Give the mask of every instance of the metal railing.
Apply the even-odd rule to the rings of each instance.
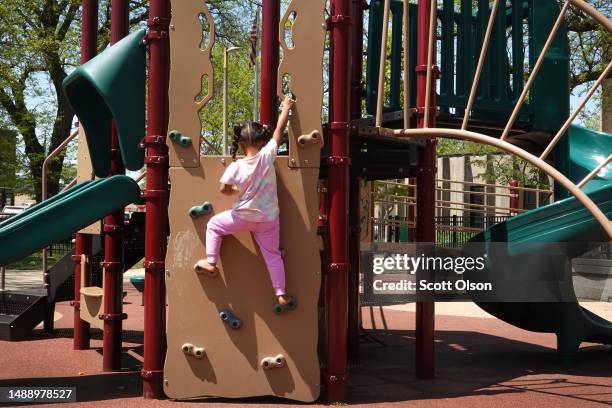
[[[41,202],[47,199],[48,188],[47,184],[48,182],[48,167],[51,160],[61,153],[67,146],[71,141],[77,137],[79,133],[78,126],[55,150],[54,150],[46,157],[44,161],[42,166],[41,195]],[[48,264],[48,260],[47,247],[42,249],[42,258],[43,280],[43,284],[46,288],[48,285],[47,276]]]
[[[535,198],[532,209],[550,203],[553,194],[553,190],[527,187],[518,187],[438,178],[437,185],[438,198],[434,204],[437,210],[436,221],[436,239],[438,243],[454,246],[461,245],[483,230],[489,228],[493,225],[528,210],[520,207],[519,197],[532,194]],[[380,242],[403,242],[410,239],[416,227],[416,185],[408,180],[398,180],[394,181],[375,181],[371,195],[373,210],[370,218],[374,240]],[[442,193],[460,195],[462,198],[442,199]],[[470,190],[465,187],[479,187],[481,190]],[[483,204],[489,201],[495,200],[494,204]],[[454,184],[461,186],[455,188]]]

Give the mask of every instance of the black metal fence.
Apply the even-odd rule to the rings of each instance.
[[[476,218],[469,216],[461,216],[453,215],[451,216],[439,216],[435,217],[436,225],[436,242],[442,245],[452,247],[457,247],[461,246],[467,242],[473,237],[482,231],[489,228],[495,224],[508,220],[509,216],[488,216],[482,215]]]
[[[436,230],[436,243],[444,246],[455,247],[460,247],[480,232],[496,224],[507,220],[510,216],[493,216],[479,215],[479,217],[450,215],[452,216],[435,216]],[[414,235],[414,222],[408,222],[407,217],[395,216],[390,216],[385,219],[374,219],[374,236],[376,242],[408,242]]]
[[[70,236],[70,237],[58,242],[53,243],[49,246],[47,250],[48,256],[53,257],[63,256],[65,254],[73,250],[75,246],[74,236]]]

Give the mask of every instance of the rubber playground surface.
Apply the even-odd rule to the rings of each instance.
[[[550,406],[550,407],[612,405],[612,352],[608,346],[584,344],[574,364],[565,367],[555,359],[555,339],[553,335],[527,332],[492,318],[476,317],[477,313],[463,313],[471,317],[452,315],[452,303],[439,307],[441,312],[436,319],[437,376],[435,380],[419,381],[414,378],[414,314],[409,307],[384,308],[384,320],[378,308],[363,308],[363,319],[368,335],[360,339],[360,353],[358,359],[350,364],[350,405],[360,406],[487,407]],[[168,401],[145,401],[141,396],[140,371],[143,353],[142,338],[143,312],[140,294],[129,284],[124,285],[128,293],[123,310],[130,316],[124,323],[124,338],[123,373],[102,373],[101,332],[94,332],[91,351],[72,351],[72,307],[67,303],[57,304],[56,336],[46,338],[39,329],[35,331],[32,340],[20,342],[0,342],[0,387],[37,386],[76,387],[78,403],[52,405],[55,406],[144,407],[213,406],[291,406],[291,401],[273,398],[258,398],[242,400],[204,400],[188,402]]]

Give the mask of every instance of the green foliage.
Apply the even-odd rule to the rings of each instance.
[[[516,180],[522,186],[545,189],[550,187],[549,181],[539,169],[531,165],[527,162],[517,157],[506,154],[494,154],[485,156],[474,157],[470,160],[472,164],[482,167],[485,171],[482,175],[486,183],[508,185],[511,180]]]
[[[461,154],[479,155],[494,154],[500,152],[498,149],[487,145],[461,140],[457,139],[439,138],[437,141],[437,154],[440,156],[444,155]]]
[[[241,44],[240,50],[229,53],[228,62],[228,147],[231,146],[231,130],[234,123],[245,122],[253,118],[254,69],[249,66],[249,44],[245,36]],[[223,107],[223,44],[217,44],[213,49],[213,65],[215,70],[214,83],[214,98],[200,112],[202,123],[202,136],[215,147],[211,149],[206,143],[202,146],[206,154],[215,154],[222,149]]]
[[[589,17],[576,7],[570,7],[566,20],[566,25],[569,33],[570,55],[570,85],[572,92],[578,96],[582,97],[586,91],[602,73],[606,66],[612,58],[612,33],[608,32],[603,26]],[[608,78],[608,83],[603,86],[590,101],[594,102],[588,105],[580,115],[579,118],[582,125],[591,129],[600,130],[600,124],[603,115],[604,122],[609,122],[612,111],[609,104],[612,99],[612,87]],[[589,3],[608,18],[612,18],[612,3],[608,0],[594,0]]]
[[[453,155],[467,155],[471,156],[471,163],[485,170],[482,176],[486,183],[495,183],[506,185],[513,179],[517,180],[521,186],[530,186],[540,188],[549,188],[548,179],[542,176],[541,172],[537,169],[518,157],[509,155],[491,146],[460,140],[452,139],[438,138],[437,149],[438,156]]]

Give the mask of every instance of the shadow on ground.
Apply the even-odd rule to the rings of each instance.
[[[432,380],[415,380],[415,332],[410,327],[414,318],[413,313],[393,312],[387,314],[392,327],[409,327],[409,329],[369,330],[360,342],[359,356],[350,361],[349,374],[350,403],[398,403],[423,401],[426,405],[452,401],[458,399],[465,404],[463,397],[474,397],[494,405],[533,398],[538,402],[542,399],[550,400],[554,406],[561,402],[573,405],[588,402],[610,403],[612,398],[612,380],[610,375],[612,364],[612,354],[608,346],[588,346],[581,349],[573,364],[563,366],[557,359],[552,336],[532,333],[513,328],[495,319],[459,318],[439,319],[440,326],[436,332],[436,378]],[[138,398],[143,394],[140,373],[142,366],[142,331],[126,330],[124,334],[123,372],[76,376],[45,377],[43,367],[40,378],[0,379],[0,387],[11,386],[77,387],[77,399],[81,402],[96,402],[103,407],[112,404],[123,406],[119,399]],[[283,404],[296,402],[275,398],[254,398],[233,400],[217,398],[190,402],[197,403],[225,403],[239,406],[249,404]],[[24,356],[38,356],[49,338],[37,329],[30,340],[22,343]],[[72,335],[72,329],[58,329],[52,338],[61,338],[67,348]],[[93,348],[101,356],[90,359],[99,371],[102,349]],[[92,331],[92,338],[98,346],[102,337],[100,331]],[[130,405],[151,405],[150,401],[135,399]],[[372,336],[386,345],[372,341]],[[26,376],[33,377],[30,371]]]
[[[385,343],[386,347],[372,341],[361,342],[359,356],[352,361],[350,369],[350,394],[352,403],[371,403],[394,402],[424,399],[432,400],[462,397],[520,393],[528,391],[574,398],[576,403],[583,401],[602,402],[601,396],[612,396],[612,382],[596,380],[609,378],[612,364],[612,353],[608,346],[597,346],[583,347],[572,364],[562,365],[558,359],[555,350],[544,346],[471,331],[436,331],[436,378],[432,380],[416,380],[414,363],[415,349],[415,332],[411,330],[371,330],[367,333]],[[580,395],[579,387],[589,387],[588,395]]]

